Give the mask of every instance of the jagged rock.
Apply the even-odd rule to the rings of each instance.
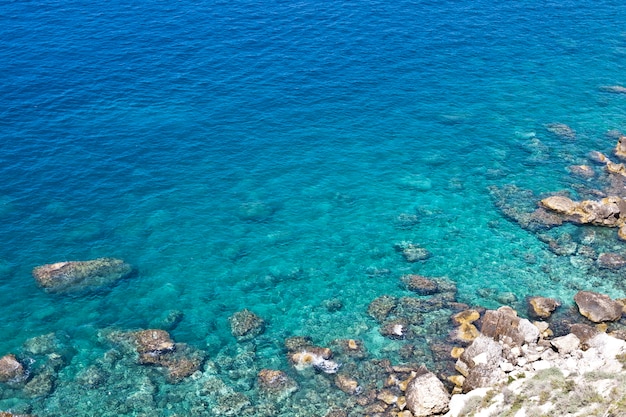
[[[590,224],[611,227],[620,227],[626,220],[626,201],[616,196],[606,197],[599,201],[591,200],[587,200],[580,202],[576,202],[566,197],[557,195],[543,199],[540,203],[543,207],[563,215],[567,220],[581,224]]]
[[[623,310],[621,303],[617,302],[606,295],[588,291],[580,291],[575,295],[574,299],[578,307],[580,314],[586,317],[590,320],[596,323],[619,320],[621,318]]]
[[[574,334],[570,333],[570,334],[552,339],[550,342],[551,344],[561,355],[568,354],[576,350],[580,347],[580,339]]]
[[[231,328],[231,333],[236,337],[238,341],[245,341],[250,340],[263,333],[265,329],[265,324],[264,320],[249,310],[245,309],[244,310],[237,312],[230,317],[229,320]]]
[[[481,332],[497,341],[502,341],[508,344],[521,346],[521,344],[535,342],[539,337],[539,330],[529,320],[519,318],[514,310],[506,305],[496,310],[490,310],[486,311],[482,321]]]
[[[448,410],[448,406],[450,399],[450,395],[440,380],[432,372],[427,372],[417,376],[408,384],[405,395],[407,407],[415,417],[424,417],[444,413]]]
[[[17,359],[14,354],[8,354],[0,358],[0,382],[10,382],[19,380],[24,379],[25,375],[25,370],[23,366]]]
[[[489,386],[501,379],[503,372],[498,365],[502,362],[503,347],[493,339],[484,335],[479,335],[465,350],[457,362],[456,367],[459,372],[466,377],[463,387],[463,391],[466,392],[479,387]]]
[[[621,268],[626,265],[626,259],[620,255],[615,253],[602,253],[598,256],[597,263],[600,268],[616,270]]]
[[[258,373],[257,380],[262,393],[281,397],[285,397],[296,391],[298,388],[297,383],[284,372],[277,370],[263,369]]]
[[[359,384],[357,380],[347,375],[343,374],[338,374],[335,378],[334,382],[337,387],[344,392],[351,395],[358,394],[362,393],[362,388]]]
[[[79,261],[61,262],[39,266],[33,269],[32,274],[39,284],[43,288],[50,292],[68,292],[81,290],[98,287],[109,284],[128,276],[132,273],[132,267],[120,259],[110,258],[100,258],[95,260],[85,261]]]
[[[572,140],[576,138],[576,134],[574,130],[566,124],[560,123],[551,123],[546,125],[546,129],[553,134],[558,137],[562,139]]]
[[[434,294],[439,291],[438,285],[436,281],[419,275],[412,274],[410,275],[404,275],[401,279],[406,285],[409,290],[417,293],[420,295],[430,295]]]
[[[530,316],[536,318],[540,318],[542,319],[549,318],[556,308],[558,308],[561,304],[558,300],[551,298],[536,296],[534,297],[528,297],[528,304],[529,308],[528,311]]]

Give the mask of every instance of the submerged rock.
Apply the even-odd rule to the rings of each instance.
[[[73,261],[42,265],[33,269],[32,274],[41,287],[51,292],[68,292],[103,286],[114,282],[130,275],[132,271],[132,267],[120,259],[110,258],[100,258],[95,260],[85,261]]]
[[[21,380],[25,379],[26,375],[25,367],[21,364],[13,354],[9,354],[0,358],[0,382],[17,382]]]
[[[139,354],[139,364],[158,364],[160,360],[161,355],[174,351],[175,347],[174,343],[167,332],[163,330],[151,329],[134,332],[133,334],[136,344],[136,349]]]
[[[576,134],[574,130],[566,124],[560,123],[551,123],[546,125],[546,129],[553,134],[558,137],[562,139],[572,140],[576,138]]]
[[[410,274],[411,275],[406,275],[401,278],[402,281],[410,291],[416,292],[420,295],[430,295],[434,294],[438,292],[439,288],[437,281],[428,278],[420,275]]]
[[[612,299],[606,295],[588,291],[580,291],[575,295],[574,299],[578,307],[580,314],[592,321],[596,323],[611,321],[616,321],[621,318],[623,311],[623,307],[621,303]]]
[[[598,256],[597,263],[600,268],[616,270],[626,266],[626,259],[622,256],[618,254],[614,253],[602,253]]]
[[[384,295],[379,297],[378,297],[371,302],[368,307],[368,314],[375,319],[380,322],[384,321],[398,306],[398,299],[391,296]]]
[[[265,329],[265,321],[254,313],[247,309],[237,312],[230,317],[229,320],[231,328],[231,333],[236,337],[238,341],[245,341],[250,340],[263,333]]]
[[[359,384],[357,380],[347,375],[343,374],[338,374],[335,378],[334,382],[335,386],[347,394],[352,395],[359,394],[362,392],[362,388]]]
[[[450,395],[440,380],[432,372],[427,372],[417,376],[408,384],[405,395],[407,407],[414,417],[425,417],[433,415],[445,413],[449,408]]]
[[[422,261],[430,258],[431,254],[428,250],[424,248],[417,244],[410,242],[404,241],[395,245],[396,250],[402,253],[405,259],[409,262],[413,262]]]
[[[286,397],[298,389],[297,383],[292,379],[283,371],[267,369],[262,369],[258,374],[257,379],[260,390],[265,394],[282,397]]]
[[[600,89],[602,91],[617,94],[626,94],[626,87],[618,85],[612,85],[608,86],[601,86]]]

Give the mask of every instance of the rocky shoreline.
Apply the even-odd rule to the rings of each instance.
[[[579,287],[571,301],[533,295],[519,301],[513,293],[490,294],[488,288],[480,290],[502,306],[491,310],[459,302],[455,281],[447,277],[429,277],[407,272],[397,280],[403,295],[383,294],[372,300],[362,314],[364,322],[393,347],[373,354],[365,341],[352,334],[323,343],[308,334],[286,334],[281,340],[269,342],[263,337],[272,321],[247,308],[233,313],[224,327],[229,325],[234,344],[215,352],[175,341],[171,334],[185,317],[182,311],[157,311],[149,328],[133,329],[106,328],[97,330],[98,346],[103,352],[93,363],[74,363],[78,348],[62,330],[29,339],[18,352],[1,352],[0,366],[0,417],[23,416],[61,416],[77,413],[69,401],[77,396],[100,411],[98,415],[228,416],[413,417],[442,416],[616,416],[626,414],[626,338],[625,301]],[[572,165],[568,171],[585,182],[576,188],[577,199],[569,191],[540,196],[512,185],[489,189],[495,204],[505,216],[538,237],[552,253],[624,290],[624,283],[616,279],[626,259],[615,243],[626,236],[626,168],[596,151],[589,156],[593,165]],[[33,277],[43,290],[61,297],[108,287],[132,275],[133,268],[120,259],[102,258],[91,260],[53,263],[34,268]],[[418,242],[403,241],[393,245],[400,259],[416,267],[433,255]],[[562,124],[550,124],[548,132],[574,141],[576,132]],[[261,351],[267,343],[280,343],[280,357],[266,358]],[[595,234],[598,227],[618,229],[609,245]],[[616,157],[626,159],[626,136],[617,135]],[[326,301],[329,313],[342,309],[341,298]],[[561,227],[570,223],[581,227],[575,234]]]

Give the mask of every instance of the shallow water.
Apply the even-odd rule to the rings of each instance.
[[[398,278],[407,273],[447,277],[457,284],[459,302],[493,308],[508,302],[520,308],[527,295],[558,296],[567,306],[578,289],[593,289],[623,298],[622,273],[582,268],[566,256],[556,256],[537,236],[504,217],[496,207],[488,187],[512,184],[539,194],[568,189],[586,181],[570,176],[567,166],[586,163],[591,149],[609,153],[616,141],[605,134],[610,129],[624,130],[626,96],[600,91],[600,86],[623,84],[625,39],[622,29],[626,6],[615,1],[493,4],[461,1],[444,4],[421,2],[317,2],[313,3],[201,2],[193,5],[114,2],[105,7],[86,3],[22,2],[3,5],[0,20],[1,122],[0,249],[0,353],[19,352],[26,339],[52,332],[65,332],[75,350],[52,395],[34,400],[3,395],[0,409],[30,402],[36,415],[57,415],[65,383],[111,348],[97,334],[104,328],[131,330],[153,326],[158,318],[175,308],[185,315],[171,337],[206,351],[213,360],[237,348],[227,320],[234,312],[248,307],[268,322],[256,348],[257,366],[288,368],[282,341],[292,335],[310,335],[321,347],[340,337],[363,340],[373,357],[393,357],[404,342],[381,337],[378,324],[366,314],[369,303],[380,295],[408,296]],[[105,256],[120,257],[135,266],[137,275],[106,289],[72,296],[44,293],[30,276],[33,266],[59,261],[92,259]],[[409,264],[393,246],[405,240],[422,245],[433,255],[427,260]],[[624,253],[612,230],[593,230],[605,249]],[[573,141],[551,134],[545,125],[558,122],[568,124],[577,134]],[[340,299],[343,308],[332,312],[326,306],[329,300]],[[592,228],[563,227],[576,236]]]

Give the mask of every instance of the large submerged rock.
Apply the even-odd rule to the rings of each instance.
[[[120,259],[110,258],[98,258],[98,259],[86,261],[75,261],[61,262],[39,266],[33,269],[32,274],[42,288],[50,292],[69,292],[76,291],[103,286],[114,282],[130,275],[132,271],[132,267]]]
[[[229,319],[232,334],[236,337],[238,341],[248,341],[263,333],[265,329],[265,321],[259,316],[247,309],[234,313]]]

